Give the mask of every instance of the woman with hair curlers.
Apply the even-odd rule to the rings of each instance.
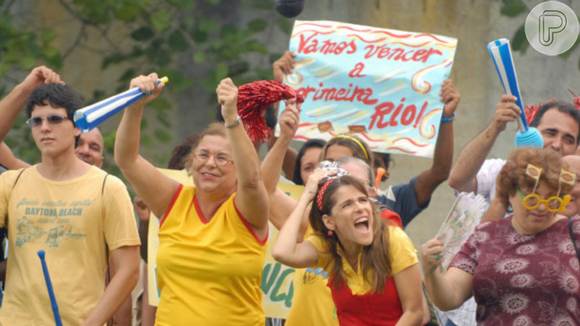
[[[579,260],[576,243],[580,236],[580,217],[569,218],[561,215],[570,199],[569,193],[573,186],[576,175],[565,170],[566,166],[559,154],[550,149],[522,149],[513,150],[498,176],[496,197],[505,207],[512,206],[513,216],[480,224],[453,259],[446,272],[442,272],[441,264],[444,246],[438,239],[433,239],[422,245],[422,257],[426,286],[431,299],[442,310],[456,309],[473,295],[477,304],[477,325],[580,325],[580,314],[577,307],[580,297]]]

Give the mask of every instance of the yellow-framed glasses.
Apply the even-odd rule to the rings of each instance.
[[[527,210],[532,210],[537,208],[543,203],[549,212],[563,212],[570,201],[571,197],[567,195],[562,198],[560,198],[561,187],[563,182],[572,186],[575,184],[576,175],[563,169],[560,172],[558,192],[557,192],[556,196],[549,197],[548,199],[541,199],[539,195],[536,194],[536,192],[543,169],[530,164],[529,163],[526,169],[526,174],[530,177],[535,180],[535,184],[532,193],[524,197],[523,193],[517,188],[519,194],[523,205]]]
[[[541,199],[539,195],[533,193],[526,196],[525,197],[519,188],[516,188],[519,194],[522,201],[523,206],[528,210],[532,210],[538,208],[543,203],[549,212],[564,212],[566,205],[570,202],[571,198],[568,194],[563,199],[559,197],[555,196],[550,197],[547,199]]]

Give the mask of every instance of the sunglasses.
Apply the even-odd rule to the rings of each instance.
[[[49,125],[57,125],[61,123],[66,120],[70,120],[68,117],[60,115],[50,115],[45,118],[41,117],[33,117],[29,119],[26,121],[27,125],[31,128],[36,127],[42,125],[43,120],[46,119]]]

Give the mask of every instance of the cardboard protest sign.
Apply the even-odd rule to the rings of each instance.
[[[366,141],[374,151],[432,157],[437,136],[443,106],[439,96],[442,82],[449,77],[457,44],[457,39],[432,34],[407,32],[328,21],[296,21],[290,40],[290,50],[296,53],[294,73],[285,76],[284,82],[295,89],[306,98],[301,108],[301,122],[295,138],[305,140],[313,138],[328,139],[339,133],[356,133]]]

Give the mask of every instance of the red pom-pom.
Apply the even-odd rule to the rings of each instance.
[[[533,106],[526,106],[524,110],[524,111],[526,118],[527,124],[529,125],[535,116],[539,107],[540,106],[544,104],[540,103],[539,105]]]
[[[580,110],[580,96],[576,96],[576,94],[572,91],[569,88],[569,92],[573,95],[573,103],[576,107],[577,108]]]
[[[528,125],[530,125],[534,118],[539,108],[540,107],[544,105],[544,103],[539,103],[538,105],[534,106],[526,106],[524,110],[524,111]],[[555,98],[553,98],[548,101],[548,103],[555,101],[559,101]]]
[[[265,80],[258,81],[243,85],[238,88],[238,99],[237,103],[238,109],[238,113],[241,118],[251,140],[262,142],[266,140],[270,134],[270,130],[267,126],[263,113],[266,109],[275,103],[284,100],[295,98],[298,103],[304,103],[304,97],[298,94],[294,89],[277,81],[272,81]]]

